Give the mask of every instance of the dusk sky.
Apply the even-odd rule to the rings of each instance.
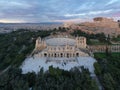
[[[25,22],[35,23],[44,22],[53,22],[70,21],[80,21],[89,20],[93,18],[94,17],[101,16],[108,17],[112,17],[116,19],[120,19],[120,0],[0,0],[0,22],[6,22],[13,23],[18,22],[16,23]]]

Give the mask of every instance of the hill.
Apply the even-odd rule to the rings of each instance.
[[[93,22],[86,22],[77,24],[69,23],[66,24],[65,22],[64,26],[67,27],[68,27],[73,30],[73,31],[77,29],[78,30],[85,31],[83,32],[96,34],[98,33],[102,33],[102,32],[106,34],[104,35],[108,35],[109,34],[111,36],[116,36],[120,34],[120,29],[119,22],[117,22],[112,19],[100,17],[97,17],[93,19]]]

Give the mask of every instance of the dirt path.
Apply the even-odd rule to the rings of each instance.
[[[8,70],[11,66],[8,66],[7,68],[0,72],[0,76]]]

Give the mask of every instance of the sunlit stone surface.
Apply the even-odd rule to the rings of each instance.
[[[38,73],[43,66],[44,70],[44,71],[48,70],[51,65],[54,67],[59,67],[60,69],[69,70],[74,67],[77,66],[75,67],[83,66],[84,66],[84,67],[89,69],[90,73],[94,73],[94,69],[93,65],[95,61],[96,63],[96,60],[94,58],[90,57],[79,57],[74,61],[68,61],[66,60],[67,58],[56,58],[56,61],[58,59],[59,60],[57,63],[57,61],[46,62],[47,58],[40,58],[36,57],[38,58],[28,58],[24,61],[22,66],[21,67],[23,71],[23,73],[31,72],[35,71],[34,72]],[[71,60],[73,59],[72,57]]]

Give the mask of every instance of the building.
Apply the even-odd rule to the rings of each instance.
[[[88,53],[85,52],[87,44],[86,46],[86,38],[84,37],[79,37],[65,36],[57,35],[59,36],[54,37],[56,36],[52,37],[47,37],[43,39],[42,40],[39,36],[38,39],[37,38],[35,48],[34,53],[33,51],[35,57],[47,57],[48,59],[52,58],[56,59],[54,58],[61,58],[65,57],[66,58],[70,58],[68,59],[82,56],[88,56]]]

